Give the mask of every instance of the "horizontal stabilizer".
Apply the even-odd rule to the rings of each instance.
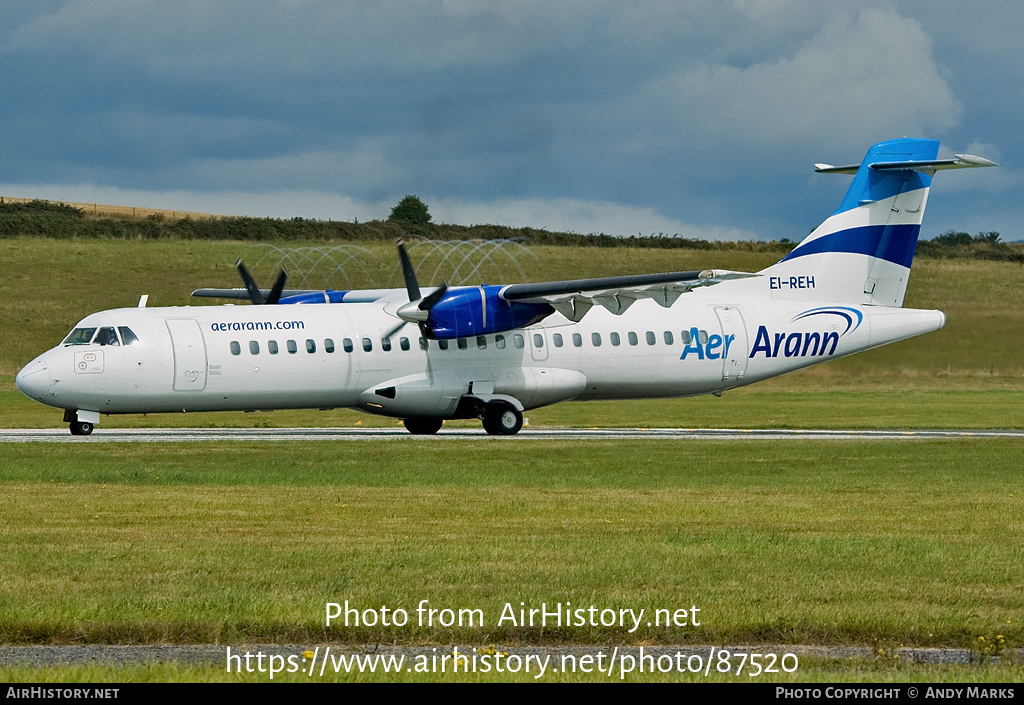
[[[957,154],[954,159],[938,160],[876,162],[869,165],[871,169],[878,171],[909,170],[919,171],[931,174],[938,170],[998,166],[995,162],[981,157],[965,154]],[[824,174],[856,174],[861,165],[834,166],[826,164],[815,164],[815,171]]]

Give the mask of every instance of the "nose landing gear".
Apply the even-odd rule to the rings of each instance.
[[[70,431],[72,435],[81,436],[86,436],[91,434],[94,428],[93,424],[89,422],[75,421],[70,422]]]
[[[89,435],[93,432],[95,425],[99,420],[99,413],[94,411],[78,410],[65,410],[63,421],[70,424],[70,431],[72,435],[79,436],[85,436]]]

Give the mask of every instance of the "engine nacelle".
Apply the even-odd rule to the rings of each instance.
[[[326,290],[284,297],[279,300],[278,304],[309,304],[332,303],[342,303],[345,295],[349,293],[347,290]]]
[[[554,310],[550,305],[504,301],[498,296],[502,286],[493,285],[449,290],[441,299],[430,308],[426,328],[434,339],[451,339],[503,332],[524,327],[537,322],[552,314]]]

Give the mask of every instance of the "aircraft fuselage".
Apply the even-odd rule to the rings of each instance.
[[[712,298],[699,292],[667,309],[649,301],[639,301],[619,316],[597,308],[577,324],[555,314],[538,324],[501,333],[447,341],[424,339],[413,323],[394,331],[397,321],[391,310],[405,302],[400,291],[373,303],[278,306],[216,306],[114,309],[86,316],[75,328],[129,328],[138,339],[130,344],[62,344],[41,355],[18,375],[18,386],[33,399],[63,409],[107,414],[308,408],[350,408],[397,417],[454,418],[466,394],[508,395],[529,409],[569,400],[677,397],[715,393],[940,328],[946,320],[942,312],[872,306],[819,306],[809,302],[721,297],[730,284],[722,284]]]

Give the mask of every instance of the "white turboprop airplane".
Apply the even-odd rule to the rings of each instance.
[[[860,166],[815,165],[818,172],[856,175],[840,207],[781,261],[756,274],[711,270],[503,286],[439,287],[422,296],[404,248],[398,244],[407,288],[365,291],[286,291],[284,271],[271,291],[260,290],[239,262],[246,290],[197,290],[193,295],[248,299],[261,306],[141,307],[105,311],[86,316],[58,346],[40,355],[17,374],[16,385],[28,397],[64,410],[73,435],[88,435],[103,414],[344,407],[402,419],[411,434],[435,434],[445,419],[480,418],[489,434],[510,435],[520,431],[525,410],[570,400],[629,399],[712,394],[939,329],[946,323],[943,312],[901,308],[932,177],[937,170],[995,165],[971,154],[939,160],[937,141],[904,138],[873,145]]]

